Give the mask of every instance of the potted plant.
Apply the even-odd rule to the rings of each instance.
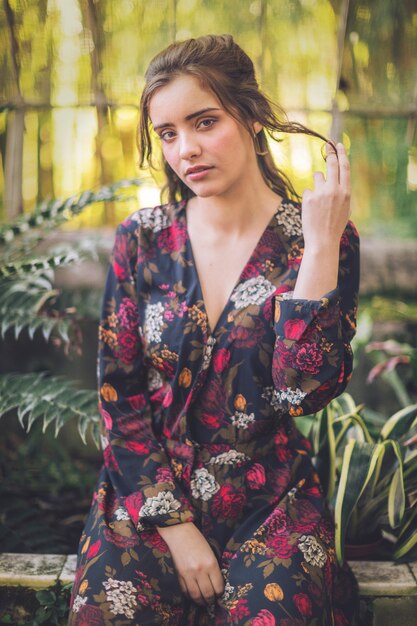
[[[336,527],[335,540],[337,557],[341,563],[345,557],[345,544],[366,544],[381,536],[381,531],[390,529],[389,538],[395,542],[393,557],[400,558],[409,552],[417,543],[417,533],[413,531],[417,514],[416,498],[417,488],[417,452],[414,448],[417,440],[417,405],[412,405],[397,412],[385,422],[372,416],[368,422],[361,414],[365,406],[357,406],[350,394],[344,393],[315,415],[298,418],[298,425],[303,432],[308,435],[312,444],[315,464],[329,504],[334,512]]]

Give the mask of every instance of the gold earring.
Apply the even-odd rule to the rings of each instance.
[[[257,156],[265,156],[269,154],[269,151],[261,151],[261,150],[257,134],[253,131],[252,137],[253,135],[253,140],[255,147],[255,152]]]

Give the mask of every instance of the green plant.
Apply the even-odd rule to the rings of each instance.
[[[335,499],[336,551],[338,558],[342,560],[345,539],[352,543],[362,543],[375,536],[381,529],[388,528],[394,531],[395,543],[393,557],[397,559],[408,553],[417,543],[417,534],[410,534],[410,525],[416,514],[415,497],[417,490],[417,451],[412,448],[417,438],[417,404],[398,411],[387,420],[376,439],[372,438],[368,431],[365,442],[352,438],[348,440],[343,452],[339,482]]]
[[[19,607],[8,609],[1,614],[0,619],[0,624],[9,624],[15,626],[39,626],[43,624],[47,626],[64,626],[67,624],[69,601],[72,585],[72,583],[38,591],[35,595],[37,607],[30,611],[20,609]],[[34,614],[29,618],[30,613]]]
[[[66,300],[54,286],[54,272],[56,268],[61,268],[96,256],[95,242],[86,238],[75,244],[51,244],[49,235],[61,225],[93,203],[129,199],[121,190],[142,183],[139,179],[122,180],[94,191],[87,191],[64,200],[53,200],[40,204],[32,213],[21,216],[12,224],[0,225],[0,337],[4,338],[7,332],[13,332],[17,341],[25,330],[31,340],[37,333],[41,333],[45,341],[54,340],[62,345],[80,347],[77,307],[62,304]],[[67,420],[78,417],[78,430],[84,442],[89,427],[97,444],[98,436],[95,393],[88,390],[77,389],[77,385],[63,378],[50,377],[46,371],[38,374],[0,374],[0,417],[16,407],[20,423],[29,430],[35,420],[42,419],[44,429],[54,422],[56,435]]]
[[[369,424],[363,415],[364,405],[357,406],[349,394],[345,393],[329,403],[327,407],[316,414],[298,419],[301,430],[309,436],[313,450],[315,464],[329,504],[334,511],[336,527],[335,537],[337,558],[343,562],[345,543],[363,543],[383,529],[390,529],[395,543],[393,557],[397,559],[407,554],[417,543],[417,534],[413,530],[417,514],[416,498],[417,490],[417,452],[414,448],[417,438],[417,405],[412,405],[397,412],[387,420]]]

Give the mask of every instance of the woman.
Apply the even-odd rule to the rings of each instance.
[[[317,411],[342,392],[350,378],[358,285],[359,237],[349,218],[349,165],[343,145],[327,145],[327,174],[314,173],[314,190],[305,190],[301,207],[287,178],[274,165],[266,140],[266,132],[283,131],[319,135],[297,124],[282,122],[256,84],[252,62],[228,35],[203,37],[171,45],[151,61],[141,102],[140,147],[143,162],[152,158],[151,128],[160,137],[170,203],[134,213],[118,228],[103,301],[99,358],[100,411],[105,428],[103,444],[105,462],[81,542],[69,624],[124,624],[280,626],[302,624],[354,624],[358,594],[350,568],[337,566],[334,549],[334,530],[310,456],[310,444],[294,426],[293,417]]]

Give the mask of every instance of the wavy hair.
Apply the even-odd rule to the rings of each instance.
[[[145,85],[140,102],[140,120],[137,131],[137,141],[140,157],[139,161],[141,168],[147,163],[152,168],[152,143],[149,110],[150,101],[155,92],[180,75],[190,75],[196,77],[204,87],[210,89],[218,99],[225,111],[246,127],[252,137],[259,167],[266,183],[276,194],[299,198],[289,178],[275,164],[267,140],[267,135],[278,141],[282,140],[277,134],[288,133],[305,134],[319,138],[334,145],[322,135],[296,122],[289,121],[283,109],[269,99],[260,89],[256,80],[253,62],[228,33],[223,35],[207,35],[173,43],[154,57],[151,61],[145,75]],[[181,199],[189,200],[194,194],[175,173],[163,158],[163,165],[167,180],[168,202],[174,202]],[[255,135],[252,124],[256,120],[264,127]]]

